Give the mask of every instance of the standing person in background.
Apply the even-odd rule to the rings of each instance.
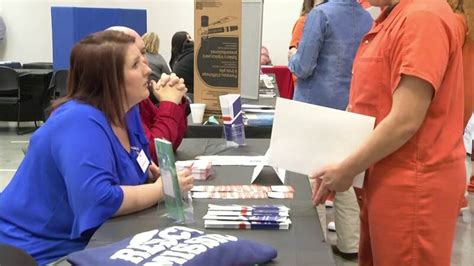
[[[469,120],[474,109],[473,101],[474,101],[473,95],[474,83],[474,29],[472,28],[474,23],[474,5],[473,1],[455,0],[447,0],[454,12],[458,23],[457,24],[458,34],[462,45],[463,61],[464,91],[465,92],[464,99],[464,128],[467,124],[468,120]]]
[[[194,89],[194,43],[189,34],[182,44],[182,49],[180,54],[176,56],[173,67],[173,72],[178,76],[184,79],[184,82],[188,90],[188,95],[192,100]]]
[[[312,176],[316,182],[313,198],[315,204],[322,203],[329,193],[344,191],[350,188],[355,175],[367,169],[363,189],[363,203],[361,211],[361,229],[359,259],[359,265],[450,265],[453,244],[460,203],[466,187],[464,159],[465,153],[462,140],[463,124],[463,104],[462,50],[456,27],[456,19],[446,0],[370,0],[370,4],[383,8],[383,13],[379,16],[371,30],[362,40],[354,62],[348,111],[375,117],[375,128],[365,141],[348,156],[339,162],[320,168]]]
[[[474,78],[474,30],[472,30],[474,22],[474,4],[470,1],[466,1],[466,5],[463,0],[447,0],[455,14],[458,24],[458,33],[463,49],[463,65],[464,87],[464,117],[465,139],[465,145],[467,154],[466,159],[466,163],[468,186],[470,182],[474,187],[474,181],[471,177],[472,173],[472,164],[471,159],[472,151],[471,144],[472,134],[474,127],[474,121],[471,117],[474,110],[473,100]],[[465,197],[461,205],[462,208],[467,207],[468,203]],[[470,124],[468,126],[468,120]]]
[[[304,26],[308,13],[312,10],[314,6],[319,4],[320,3],[324,1],[322,0],[303,0],[303,3],[299,18],[296,21],[292,30],[291,38],[289,46],[289,49],[295,48],[298,49],[298,46],[301,39],[301,34],[302,36]]]
[[[272,65],[272,61],[270,57],[268,48],[265,46],[261,46],[260,57],[260,65],[263,66],[270,66]]]
[[[170,68],[174,71],[174,64],[178,57],[182,52],[183,50],[183,46],[186,40],[192,40],[190,34],[185,31],[179,31],[174,34],[172,38],[171,45],[172,49],[171,50],[171,57],[169,63]]]
[[[154,81],[150,82],[153,84],[151,91],[159,102],[159,106],[157,106],[148,98],[139,103],[140,115],[142,121],[145,134],[149,142],[149,147],[151,156],[154,162],[158,162],[154,143],[154,138],[163,138],[169,141],[173,144],[173,149],[176,150],[184,137],[187,127],[187,118],[189,107],[189,103],[187,99],[183,97],[186,92],[186,88],[184,85],[184,80],[178,78],[175,74],[167,75],[163,73],[160,80],[157,85]],[[134,30],[127,27],[119,26],[115,26],[107,29],[123,32],[134,38],[135,44],[144,56],[145,54],[145,45],[139,34]],[[180,86],[172,87],[162,87],[169,79],[172,85],[178,82]]]
[[[313,8],[315,6],[325,1],[323,0],[303,0],[302,10],[301,10],[299,18],[296,21],[292,30],[291,41],[290,39],[288,58],[290,58],[293,53],[289,52],[294,48],[298,49],[299,42],[300,42],[303,31],[304,25],[308,14]],[[297,76],[293,75],[293,80],[296,84],[297,80]]]
[[[342,110],[346,109],[348,102],[352,63],[358,46],[362,38],[369,30],[373,21],[369,13],[362,8],[356,0],[331,0],[315,7],[308,15],[298,49],[292,48],[290,52],[289,68],[294,75],[298,77],[294,100]],[[338,237],[337,242],[337,247],[341,253],[357,253],[359,241],[359,208],[354,190],[350,188],[348,191],[336,194],[334,200],[336,233]]]
[[[160,40],[157,34],[153,32],[148,32],[142,36],[143,42],[144,40],[146,54],[145,55],[152,72],[150,76],[150,80],[158,81],[161,77],[162,73],[171,74],[171,72],[167,64],[167,63],[163,57],[159,52]]]

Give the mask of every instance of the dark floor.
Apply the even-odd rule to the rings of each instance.
[[[23,157],[23,149],[26,147],[31,134],[17,136],[15,129],[16,124],[11,122],[0,122],[0,193],[10,180]],[[455,240],[451,265],[456,266],[470,266],[474,265],[474,216],[472,220],[469,214],[458,218],[456,237]],[[334,253],[335,264],[347,266],[357,265],[357,259],[348,260]],[[334,219],[333,211],[330,207],[326,209],[327,217],[326,222],[328,223]],[[336,236],[335,232],[328,232],[328,241],[335,246]],[[33,127],[33,123],[23,123],[25,127]]]

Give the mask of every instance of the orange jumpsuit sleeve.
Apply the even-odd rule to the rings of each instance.
[[[298,48],[299,43],[301,39],[307,15],[304,16],[300,16],[296,22],[293,28],[292,32],[292,36],[289,47],[290,49],[293,47]]]
[[[453,36],[449,36],[449,26],[437,16],[427,11],[418,11],[412,13],[407,17],[402,26],[399,33],[398,39],[395,43],[396,46],[392,55],[394,66],[392,76],[392,93],[398,86],[402,75],[410,75],[424,80],[431,84],[434,90],[435,96],[442,83],[449,59],[452,44],[450,40]]]

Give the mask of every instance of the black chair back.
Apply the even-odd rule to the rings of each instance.
[[[52,98],[55,99],[66,96],[67,92],[68,74],[68,70],[57,70],[59,71],[54,72],[49,88],[54,90],[52,94]]]
[[[43,101],[43,106],[44,114],[43,112],[44,121],[46,121],[49,116],[51,112],[51,101],[67,95],[68,70],[59,70],[54,72],[50,82],[50,84],[44,96]]]
[[[0,97],[14,97],[19,98],[20,96],[20,91],[18,74],[14,69],[7,67],[0,66]]]

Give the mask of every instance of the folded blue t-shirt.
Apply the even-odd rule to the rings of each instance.
[[[218,266],[227,265],[250,265],[268,262],[277,256],[277,251],[271,246],[253,241],[238,239],[236,236],[216,234],[207,234],[198,230],[180,226],[174,226],[159,230],[157,229],[137,234],[129,238],[113,244],[102,247],[89,249],[73,253],[68,256],[68,261],[74,265],[122,265],[126,266],[133,265],[214,265]]]

